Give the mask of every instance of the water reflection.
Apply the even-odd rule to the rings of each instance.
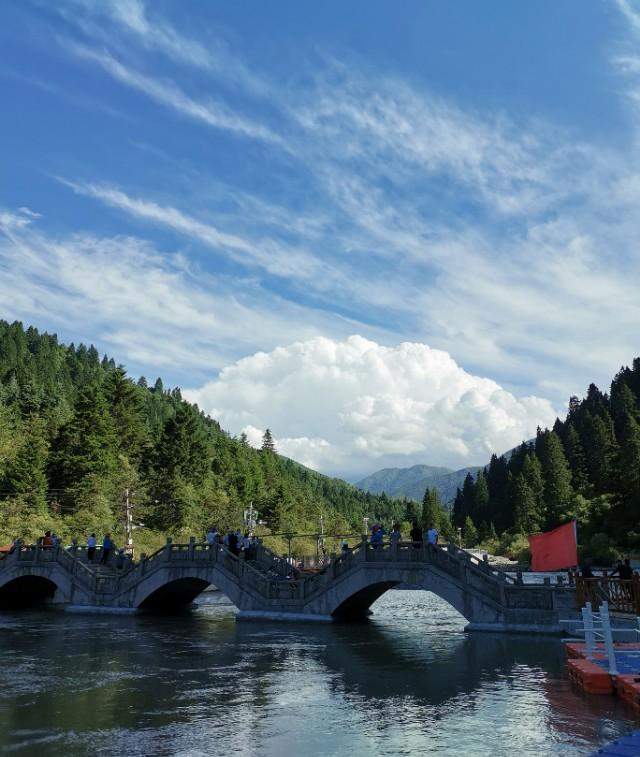
[[[17,753],[64,754],[108,753],[125,748],[128,754],[218,754],[228,752],[262,755],[301,754],[437,754],[511,755],[516,748],[522,755],[586,754],[601,738],[609,738],[631,727],[633,713],[609,697],[587,700],[572,692],[563,677],[562,648],[556,640],[531,637],[463,634],[464,620],[438,600],[423,592],[390,592],[377,603],[371,623],[351,625],[296,625],[268,623],[236,623],[227,607],[210,606],[190,616],[162,618],[147,617],[69,616],[47,613],[0,614],[0,664],[4,673],[0,694],[0,744]]]

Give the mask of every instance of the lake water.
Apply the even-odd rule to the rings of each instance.
[[[464,620],[439,599],[420,591],[389,591],[376,603],[372,620],[366,624],[330,625],[235,622],[232,608],[216,595],[205,598],[206,605],[190,615],[169,617],[72,615],[55,612],[0,613],[0,752],[12,754],[65,755],[354,755],[587,755],[600,744],[640,726],[632,709],[612,697],[585,697],[572,690],[564,676],[562,645],[558,639],[463,633]]]

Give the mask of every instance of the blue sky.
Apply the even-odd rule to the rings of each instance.
[[[581,393],[592,379],[602,384],[639,352],[637,299],[640,178],[638,171],[640,3],[627,0],[440,2],[165,2],[68,0],[58,3],[8,1],[0,6],[0,43],[3,48],[0,209],[0,313],[57,332],[63,340],[93,342],[131,371],[179,385],[234,433],[246,429],[252,439],[271,425],[283,451],[324,470],[352,476],[390,464],[484,462],[491,450],[504,450],[562,411],[569,393]]]

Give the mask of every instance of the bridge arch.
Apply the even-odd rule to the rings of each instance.
[[[342,601],[331,613],[332,617],[346,620],[363,618],[369,613],[369,609],[373,603],[389,590],[399,585],[399,581],[386,581],[382,582],[370,584],[359,589]]]
[[[140,610],[159,611],[167,611],[178,610],[190,606],[193,602],[208,586],[209,582],[203,579],[194,577],[181,577],[169,581],[161,585],[140,602],[138,606]]]
[[[13,609],[37,606],[52,601],[59,588],[57,583],[47,577],[35,574],[12,577],[0,586],[0,609]]]
[[[141,610],[169,612],[189,607],[211,583],[234,605],[239,609],[243,606],[244,588],[214,565],[206,568],[201,567],[163,568],[153,573],[135,587],[135,594],[131,599],[131,606]]]
[[[355,619],[367,617],[370,613],[369,609],[374,602],[388,590],[401,584],[406,584],[432,593],[448,604],[468,621],[473,622],[480,618],[489,622],[496,622],[500,614],[500,607],[488,597],[483,595],[478,591],[473,591],[466,585],[428,564],[413,568],[391,564],[380,564],[363,562],[358,564],[340,580],[336,581],[324,595],[324,614],[337,619]]]

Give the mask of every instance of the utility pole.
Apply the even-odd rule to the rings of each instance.
[[[129,489],[125,488],[125,526],[126,542],[125,551],[129,554],[133,555],[133,526],[132,507],[129,496]]]
[[[316,560],[318,564],[325,565],[325,560],[326,554],[324,532],[324,517],[322,514],[319,516],[320,524],[320,533],[317,540],[317,547]]]

